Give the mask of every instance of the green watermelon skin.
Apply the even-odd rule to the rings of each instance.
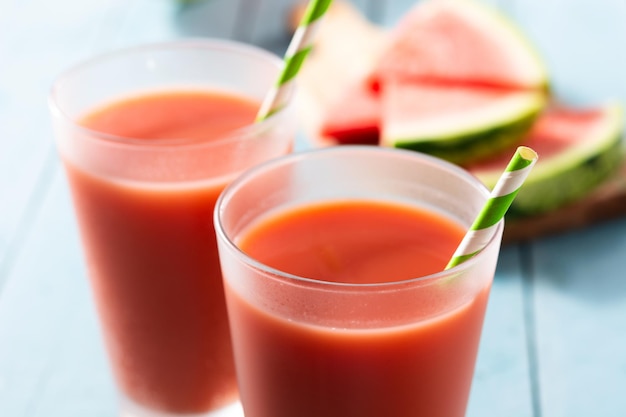
[[[446,84],[429,84],[394,82],[389,82],[381,92],[383,113],[381,117],[381,145],[418,151],[438,157],[460,165],[466,165],[498,155],[522,141],[546,105],[546,98],[544,94],[536,91],[525,91],[496,88]]]
[[[610,104],[594,109],[575,109],[560,107],[554,107],[545,111],[522,144],[532,147],[539,153],[539,160],[515,198],[507,214],[510,219],[527,217],[541,214],[555,210],[585,197],[619,170],[624,159],[624,128],[623,109],[617,104]],[[467,168],[474,174],[490,188],[494,186],[507,161],[506,155]]]
[[[554,210],[585,197],[588,193],[614,174],[620,167],[624,157],[621,140],[622,136],[621,132],[614,137],[612,145],[599,154],[590,157],[582,161],[578,161],[579,165],[572,169],[565,175],[559,175],[541,182],[531,182],[523,186],[518,193],[507,215],[512,219],[536,215]],[[543,195],[545,198],[536,198]]]
[[[531,112],[516,122],[504,125],[490,127],[486,130],[471,134],[466,134],[454,140],[444,141],[439,138],[423,138],[426,140],[419,142],[405,142],[395,143],[394,147],[412,150],[432,155],[460,165],[471,163],[487,158],[495,153],[501,153],[520,143],[531,128],[540,113],[540,108],[535,111]]]

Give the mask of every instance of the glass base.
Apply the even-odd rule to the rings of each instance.
[[[183,413],[173,413],[150,410],[133,403],[127,400],[122,400],[120,406],[120,417],[244,417],[243,409],[240,402],[237,401],[222,408],[204,413]]]

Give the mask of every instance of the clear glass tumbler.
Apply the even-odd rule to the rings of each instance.
[[[287,154],[292,150],[296,127],[290,98],[282,110],[260,124],[250,121],[247,125],[225,133],[192,138],[184,136],[144,139],[113,134],[84,126],[83,117],[94,109],[131,97],[176,91],[235,94],[260,102],[277,78],[282,64],[279,58],[258,48],[229,41],[191,39],[135,47],[111,53],[80,64],[61,75],[54,84],[50,100],[58,150],[63,160],[72,194],[93,291],[107,349],[122,399],[122,414],[137,416],[212,415],[219,411],[223,414],[238,398],[221,276],[212,220],[213,207],[224,186],[245,169],[271,158]],[[185,113],[185,109],[171,106],[161,117],[167,121],[170,112]],[[135,123],[138,115],[122,114],[125,123]],[[210,125],[222,120],[206,120]]]
[[[251,256],[242,243],[261,223],[266,231],[282,227],[275,214],[286,212],[291,216],[310,216],[298,209],[334,202],[361,201],[367,204],[390,203],[422,209],[446,218],[459,225],[460,237],[467,230],[488,197],[488,191],[479,181],[462,169],[447,162],[414,152],[376,147],[343,146],[294,154],[265,163],[246,172],[226,188],[215,207],[215,224],[243,408],[247,417],[345,417],[404,417],[408,416],[461,417],[465,414],[488,296],[497,262],[503,228],[502,220],[497,226],[493,238],[479,255],[454,268],[429,275],[388,282],[385,263],[403,262],[391,256],[376,267],[381,279],[370,283],[336,282],[279,270]],[[324,246],[327,240],[307,253],[325,260],[331,269],[342,262],[332,247]],[[325,233],[329,237],[347,226],[349,219],[343,223],[318,221],[310,234]],[[277,238],[276,248],[263,248],[264,254],[275,249],[277,257],[287,248],[300,245],[302,233],[286,243]],[[349,268],[368,268],[378,253],[367,252],[362,263],[349,263]],[[439,242],[429,240],[426,245],[435,248]],[[368,237],[368,225],[358,235]],[[415,262],[422,256],[416,253]]]

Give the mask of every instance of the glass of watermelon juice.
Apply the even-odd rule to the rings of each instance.
[[[282,60],[257,48],[231,42],[204,39],[138,46],[99,57],[68,70],[55,81],[50,100],[57,142],[71,190],[95,300],[112,369],[121,394],[123,415],[143,416],[210,415],[240,409],[212,216],[215,201],[226,184],[242,171],[265,160],[291,152],[295,129],[291,103],[263,123],[253,123],[262,99],[279,74]]]
[[[252,168],[228,186],[214,208],[216,229],[242,403],[246,417],[405,417],[410,416],[461,417],[465,414],[486,306],[499,252],[503,223],[497,224],[493,238],[479,255],[456,267],[442,271],[488,196],[488,190],[471,175],[450,163],[411,151],[362,146],[344,146],[293,154]]]

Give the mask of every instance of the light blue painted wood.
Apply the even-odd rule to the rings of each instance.
[[[171,15],[181,36],[217,37],[224,38],[233,39],[237,34],[236,24],[242,5],[247,0],[208,0],[194,3],[186,7],[181,7]]]
[[[0,193],[3,210],[0,220],[0,291],[6,274],[12,265],[15,250],[20,244],[21,237],[28,229],[33,207],[37,207],[41,193],[49,184],[50,173],[56,159],[53,145],[47,106],[47,96],[53,80],[59,73],[80,60],[99,52],[106,47],[108,39],[113,38],[110,27],[125,20],[127,16],[126,10],[137,1],[95,0],[89,3],[59,0],[54,2],[38,1],[14,3],[11,15],[4,15],[7,23],[0,38],[0,59],[2,75],[0,82],[0,164],[5,175],[0,175]]]
[[[553,89],[559,100],[581,105],[594,105],[612,98],[626,101],[626,84],[624,77],[626,66],[626,50],[624,46],[626,39],[626,2],[619,0],[590,1],[586,0],[560,0],[538,1],[510,0],[508,8],[513,16],[537,48],[547,65],[551,76]]]
[[[261,2],[248,2],[245,4],[244,11],[249,18],[248,22],[249,28],[242,40],[255,44],[271,51],[280,56],[284,55],[287,46],[291,38],[290,19],[296,5],[301,4],[298,0],[265,0]]]
[[[51,145],[46,103],[47,91],[55,72],[61,68],[57,46],[66,42],[69,29],[64,18],[71,20],[77,15],[60,16],[58,20],[48,20],[50,9],[43,1],[38,7],[37,2],[14,2],[3,10],[11,13],[2,13],[0,44],[0,166],[4,175],[0,175],[0,204],[2,211],[0,218],[0,292],[2,285],[4,272],[12,261],[11,242],[19,238],[20,231],[28,227],[23,220],[28,213],[27,207],[50,158]],[[84,9],[79,4],[75,10],[80,19],[70,26],[78,30],[74,44],[75,48],[59,55],[66,57],[84,54],[93,32],[85,23],[93,9]],[[37,33],[47,33],[50,44],[43,48]],[[98,4],[94,2],[93,12],[99,12]]]
[[[524,317],[524,307],[520,253],[517,246],[504,248],[501,252],[490,297],[482,335],[479,353],[468,410],[468,417],[529,417],[533,415],[526,341],[527,336]]]
[[[587,416],[622,417],[626,414],[626,271],[623,266],[626,255],[626,220],[618,220],[596,227],[545,240],[533,246],[534,301],[538,347],[539,382],[541,390],[541,405],[546,417],[583,417]]]
[[[419,0],[416,1],[412,0],[386,0],[380,7],[379,12],[381,15],[371,20],[382,26],[389,28],[391,28],[398,23],[405,14],[419,2]]]
[[[53,185],[45,196],[40,212],[12,270],[0,302],[0,415],[15,417],[56,416],[112,416],[115,409],[115,396],[104,354],[87,281],[71,205],[64,177],[58,168],[54,175]]]
[[[626,253],[626,222],[618,221],[541,241],[533,245],[532,257],[533,275],[532,283],[533,307],[537,345],[538,398],[543,415],[553,417],[579,417],[593,415],[610,417],[626,415],[626,275],[623,264]],[[626,104],[626,50],[623,46],[626,42],[626,3],[619,0],[592,2],[581,0],[534,2],[516,0],[512,2],[510,10],[517,21],[530,37],[547,63],[556,99],[574,105],[594,106],[614,98]]]
[[[178,26],[176,1],[136,0],[118,3],[123,10],[110,13],[101,26],[98,37],[92,49],[92,55],[111,50],[139,44],[165,41],[182,36]]]
[[[0,206],[0,416],[14,417],[84,415],[113,415],[114,408],[112,388],[86,285],[66,191],[58,182],[58,165],[46,103],[48,91],[55,76],[78,61],[113,47],[118,29],[129,17],[138,0],[95,0],[77,3],[72,0],[44,1],[39,0],[14,4],[7,31],[0,38],[0,194],[2,198]],[[57,185],[50,189],[53,176],[57,176]]]

